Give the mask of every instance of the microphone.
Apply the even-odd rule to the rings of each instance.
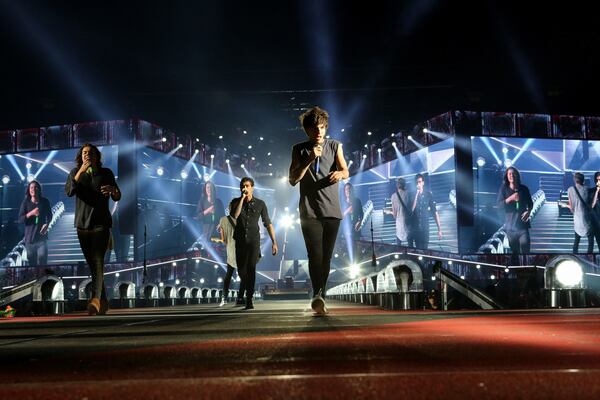
[[[516,210],[518,211],[519,209],[519,203],[518,199],[515,203]],[[518,189],[517,191],[514,192],[517,193],[518,193]]]
[[[315,170],[318,174],[319,171],[320,165],[320,156],[317,156],[316,159],[316,163]],[[322,150],[322,146],[319,144],[318,143],[315,147],[320,151]]]

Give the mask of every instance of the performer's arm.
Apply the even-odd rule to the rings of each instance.
[[[223,226],[219,225],[219,230],[221,241],[226,244],[227,244],[226,239],[224,232]]]
[[[263,224],[266,228],[272,242],[272,255],[276,255],[278,252],[278,247],[276,241],[275,231],[273,226],[270,220],[266,206],[263,202],[263,206],[261,212],[261,217]]]
[[[241,213],[242,208],[245,197],[246,199],[246,194],[244,193],[238,201],[233,214],[233,218],[237,220],[237,219]]]
[[[309,157],[307,157],[303,160],[301,160],[300,151],[295,148],[292,151],[292,161],[290,166],[288,179],[290,184],[294,186],[302,179],[308,170],[311,164],[316,158],[315,152],[311,152]]]
[[[342,144],[340,143],[337,150],[336,155],[336,163],[337,171],[329,172],[329,180],[332,184],[338,182],[343,179],[347,179],[349,176],[349,171],[344,157]]]
[[[594,208],[596,205],[598,199],[598,195],[600,190],[600,187],[597,187],[594,193],[594,194],[591,207]]]

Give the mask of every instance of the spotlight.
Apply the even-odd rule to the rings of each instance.
[[[224,161],[228,164],[231,162],[229,161],[231,160],[227,159]]]
[[[395,254],[394,257],[395,259],[399,259],[399,255],[397,254]]]
[[[365,154],[363,154],[362,158],[365,159],[367,158],[367,155]]]
[[[252,161],[255,161],[255,157],[253,155],[251,158]]]
[[[115,277],[119,277],[120,275],[121,274],[117,272],[116,274],[115,272]]]
[[[370,132],[369,130],[367,133],[368,136],[371,136],[372,134],[371,130]]]
[[[565,260],[557,263],[555,270],[555,277],[558,283],[559,283],[564,287],[571,287],[576,286],[580,284],[583,278],[583,271],[580,264],[573,260]]]
[[[178,148],[182,148],[183,146],[183,144],[179,144],[178,147]]]
[[[246,167],[244,166],[246,165],[242,164],[240,166],[242,169]]]
[[[189,174],[185,171],[181,171],[180,175],[183,180],[187,179],[188,175]]]
[[[219,135],[218,138],[219,139],[223,139],[223,135]]]
[[[360,271],[360,267],[356,264],[353,264],[349,266],[349,274],[352,279],[357,277],[359,275]]]
[[[197,259],[195,260],[196,264],[200,263],[200,261],[201,260]]]
[[[160,287],[164,287],[164,283],[163,282],[159,282],[158,286]]]
[[[245,130],[243,130],[243,134],[247,134],[247,131]]]
[[[223,281],[223,280],[220,276],[217,280],[218,283],[222,283]]]
[[[286,214],[282,216],[280,220],[280,224],[286,229],[292,226],[294,222],[292,215]]]
[[[326,138],[329,139],[330,137],[330,135],[326,135]]]
[[[379,153],[381,153],[382,149],[380,148],[378,148],[377,151]]]
[[[263,141],[264,139],[261,135],[259,138],[260,141]]]
[[[364,148],[368,148],[368,144],[364,144]]]
[[[195,138],[195,141],[198,142],[200,141],[199,138]]]
[[[270,171],[269,176],[273,176],[273,173],[271,172]]]
[[[477,264],[476,267],[478,269],[482,268],[481,267],[481,265]]]
[[[164,172],[164,171],[163,167],[158,167],[156,171],[157,175],[159,176],[163,176]]]
[[[389,136],[394,137],[395,135],[395,133],[391,133],[391,135]]]
[[[339,257],[338,253],[335,253],[334,256],[334,258],[338,258]]]
[[[204,278],[200,278],[200,283],[203,284],[205,283],[205,279]]]
[[[72,284],[71,287],[72,290],[75,290],[77,288],[75,284]]]
[[[176,279],[175,282],[176,285],[179,285],[180,284],[180,280],[178,279]]]
[[[195,149],[194,153],[197,154],[199,153],[199,150],[197,149]]]
[[[32,167],[32,166],[31,162],[27,162],[26,164],[26,168],[29,169],[33,168]]]
[[[218,269],[219,267],[219,265],[218,264],[214,264],[214,269]]]
[[[422,261],[423,260],[423,256],[418,256],[418,260]]]
[[[392,142],[392,146],[395,147],[397,146],[397,143],[396,142]]]
[[[284,177],[281,178],[281,182],[283,183],[287,182],[289,178],[284,176]]]
[[[411,135],[410,134],[407,138],[410,140],[412,140],[413,139]]]
[[[428,129],[427,128],[423,128],[422,132],[423,130],[423,133],[428,133]]]
[[[485,158],[482,157],[478,157],[477,160],[477,164],[480,168],[481,167],[485,166],[486,162]]]
[[[32,182],[35,178],[33,174],[29,174],[27,177],[27,181],[28,183]]]
[[[451,261],[448,261],[448,265],[453,265],[453,261],[449,260]]]
[[[163,143],[167,141],[167,139],[168,138],[164,137],[161,139]]]
[[[431,278],[432,281],[435,281],[436,280],[436,276],[434,275],[432,275]]]
[[[172,262],[172,266],[174,267],[178,265],[177,264],[176,262]]]
[[[215,156],[213,155],[215,154],[211,154],[210,157],[212,159],[214,159]]]
[[[496,278],[495,275],[492,274],[490,277],[491,280],[494,280]]]
[[[10,177],[8,175],[4,175],[2,178],[2,182],[5,186],[6,185],[10,183]]]
[[[466,276],[462,275],[461,274],[460,279],[464,280],[466,278],[464,277]]]
[[[248,145],[248,149],[252,149],[252,145]]]
[[[505,268],[504,272],[505,271],[507,273],[509,273],[510,269],[509,271],[509,268]]]
[[[272,163],[268,163],[268,166],[271,167],[272,165]]]
[[[502,149],[502,153],[505,154],[509,153],[508,152],[508,148],[507,147],[503,147]]]
[[[353,160],[350,160],[348,164],[348,166],[352,165],[353,164]]]
[[[241,282],[241,278],[239,275],[236,280],[237,282]]]
[[[268,151],[267,156],[271,156],[271,152],[269,152]]]
[[[344,132],[346,130],[343,128],[342,127],[341,132]]]

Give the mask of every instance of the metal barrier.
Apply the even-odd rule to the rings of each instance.
[[[140,299],[143,305],[147,307],[157,307],[159,304],[159,287],[155,284],[147,284],[140,289]]]
[[[177,289],[178,299],[180,305],[187,305],[191,304],[192,298],[191,289],[185,286],[182,286]]]
[[[175,286],[167,284],[160,288],[159,291],[160,301],[161,305],[166,306],[172,306],[176,305],[177,301],[177,290]]]
[[[40,278],[34,283],[32,293],[33,309],[35,313],[43,315],[62,315],[64,312],[64,285],[62,279],[54,275],[47,275]]]
[[[114,285],[113,290],[113,298],[112,302],[114,306],[117,306],[121,308],[135,308],[136,297],[135,284],[130,281],[119,281]]]

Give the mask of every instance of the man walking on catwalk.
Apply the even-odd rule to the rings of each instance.
[[[309,263],[309,273],[313,289],[313,297],[310,306],[317,315],[325,315],[327,311],[324,299],[325,291],[330,269],[330,263],[342,215],[340,205],[338,184],[340,180],[348,178],[349,174],[348,168],[344,158],[342,144],[337,141],[325,138],[328,125],[328,113],[318,107],[314,107],[300,116],[300,121],[307,135],[309,140],[294,145],[292,151],[292,159],[289,172],[289,182],[293,187],[300,182],[300,196],[299,207],[302,232],[307,250]]]
[[[241,288],[244,288],[246,293],[246,305],[245,309],[253,309],[253,296],[255,287],[256,269],[256,265],[260,257],[260,235],[258,221],[260,217],[268,233],[272,242],[272,255],[276,255],[278,251],[275,235],[275,231],[269,217],[266,205],[264,201],[253,196],[254,186],[254,179],[247,177],[243,177],[240,183],[241,197],[233,200],[231,208],[233,211],[233,217],[236,221],[234,232],[236,261],[241,280]]]

